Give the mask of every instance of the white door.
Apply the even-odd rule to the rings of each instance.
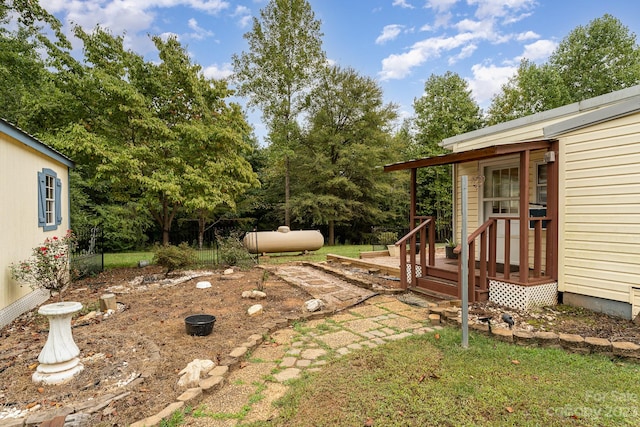
[[[483,207],[484,221],[491,217],[519,217],[519,169],[518,165],[484,167],[485,182],[483,197]],[[510,264],[515,265],[519,264],[519,220],[511,220],[510,225]],[[497,232],[497,262],[504,263],[505,221],[499,221]]]

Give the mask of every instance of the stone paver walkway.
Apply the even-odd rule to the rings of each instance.
[[[377,294],[374,291],[356,286],[340,278],[317,269],[310,266],[300,265],[286,265],[279,266],[275,274],[292,285],[300,287],[304,289],[315,298],[320,299],[326,304],[325,310],[336,311],[352,306]]]
[[[427,326],[428,308],[403,303],[393,296],[378,295],[370,298],[361,304],[344,310],[326,318],[306,321],[274,332],[248,355],[240,368],[230,372],[223,387],[205,397],[200,404],[210,416],[199,418],[188,418],[188,424],[195,426],[234,426],[255,421],[270,419],[277,415],[277,409],[272,403],[286,393],[288,381],[298,378],[306,371],[318,371],[331,360],[365,348],[373,348],[394,340],[432,332],[441,326]]]

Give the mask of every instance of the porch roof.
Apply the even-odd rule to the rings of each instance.
[[[433,166],[460,163],[487,159],[495,157],[518,153],[525,151],[530,151],[542,149],[549,149],[554,139],[539,140],[498,145],[470,150],[462,152],[449,153],[441,155],[395,163],[384,166],[384,171],[388,172],[401,170],[414,169]]]

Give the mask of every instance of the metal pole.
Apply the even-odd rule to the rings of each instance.
[[[462,348],[468,348],[468,312],[469,308],[468,293],[468,278],[469,258],[467,238],[467,230],[468,186],[468,176],[461,176],[461,183],[461,259],[462,265],[461,272],[462,276],[461,287],[462,296],[461,300],[462,310]]]

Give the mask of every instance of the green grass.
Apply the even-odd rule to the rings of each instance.
[[[136,267],[139,261],[144,260],[151,262],[153,258],[153,252],[150,251],[146,252],[135,252],[113,253],[104,253],[104,263],[105,269],[121,268],[128,267]]]
[[[324,246],[318,250],[307,254],[293,253],[276,253],[268,254],[269,256],[260,258],[260,264],[280,264],[295,261],[304,261],[313,262],[326,261],[326,254],[335,254],[358,259],[360,252],[371,251],[372,247],[371,245],[336,245],[334,246]]]
[[[320,374],[307,376],[295,382],[285,397],[278,402],[281,412],[280,417],[267,423],[254,423],[250,426],[363,426],[368,420],[375,426],[419,426],[432,425],[455,426],[631,426],[640,425],[640,365],[626,362],[613,361],[598,355],[578,355],[555,349],[529,348],[500,342],[472,332],[469,349],[462,349],[460,330],[444,329],[437,340],[433,334],[393,342],[375,349],[359,350],[324,367]]]
[[[371,251],[371,245],[337,245],[335,246],[325,246],[316,251],[303,255],[299,253],[285,253],[269,254],[269,257],[259,259],[261,264],[280,264],[295,261],[302,261],[317,262],[326,260],[326,255],[330,253],[355,258],[359,257],[360,252]],[[140,252],[105,253],[104,258],[105,269],[136,267],[140,260],[152,261],[153,257],[153,252],[149,251],[142,251]]]

